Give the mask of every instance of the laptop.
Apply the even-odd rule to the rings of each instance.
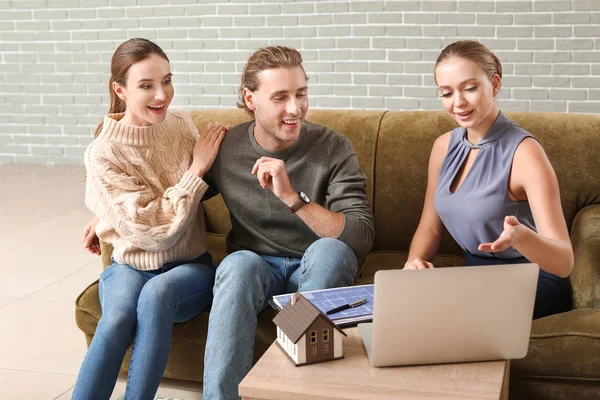
[[[464,362],[524,358],[527,352],[531,328],[539,268],[537,264],[504,265],[436,268],[424,270],[389,270],[379,271],[375,273],[373,322],[358,325],[371,365],[376,367]]]

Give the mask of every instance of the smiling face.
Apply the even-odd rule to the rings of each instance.
[[[117,95],[126,102],[126,112],[121,121],[126,124],[137,126],[147,126],[163,122],[166,116],[167,111],[174,94],[174,90],[171,79],[172,77],[169,62],[165,59],[156,54],[152,54],[147,58],[134,64],[129,68],[125,85],[114,82],[113,88]]]
[[[307,94],[307,81],[303,68],[298,67],[268,69],[260,72],[258,89],[253,92],[245,87],[243,91],[244,100],[248,108],[254,112],[255,121],[254,136],[260,146],[270,151],[280,151],[290,147],[299,136],[301,127],[309,106]]]
[[[482,137],[495,120],[499,112],[499,108],[496,101],[496,96],[500,87],[500,77],[496,74],[490,79],[486,74],[475,62],[459,57],[451,57],[436,65],[435,76],[444,109],[463,127],[473,134]]]

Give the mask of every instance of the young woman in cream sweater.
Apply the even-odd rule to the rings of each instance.
[[[145,39],[130,39],[119,46],[111,59],[110,108],[85,154],[86,176],[86,204],[99,219],[95,229],[99,238],[113,245],[112,264],[100,275],[99,294],[103,313],[78,376],[73,399],[108,399],[113,390],[126,349],[134,342],[129,369],[125,399],[153,399],[159,384],[169,356],[173,323],[190,320],[211,304],[215,270],[208,249],[201,199],[208,186],[201,178],[213,163],[227,128],[218,124],[210,126],[199,136],[190,116],[181,110],[168,109],[174,93],[168,58],[159,46]]]

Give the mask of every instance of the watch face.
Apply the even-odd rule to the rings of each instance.
[[[303,202],[304,201],[305,203],[309,203],[310,201],[309,197],[303,192],[299,192],[299,195]]]

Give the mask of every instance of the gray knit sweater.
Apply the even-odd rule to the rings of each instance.
[[[283,151],[274,153],[263,149],[256,141],[253,134],[254,125],[253,121],[234,127],[227,133],[215,162],[204,180],[211,186],[205,195],[205,199],[220,192],[230,212],[232,228],[227,237],[227,251],[250,250],[260,254],[276,256],[301,257],[307,248],[319,238],[297,215],[289,212],[287,206],[268,189],[262,189],[255,175],[251,174],[252,167],[258,158],[265,156],[284,160],[291,184],[296,190],[305,192],[312,201],[330,210],[344,214],[344,227],[338,239],[349,245],[358,257],[365,255],[371,249],[374,238],[373,216],[366,196],[365,179],[350,141],[342,135],[323,126],[305,122],[298,139],[291,147]]]

